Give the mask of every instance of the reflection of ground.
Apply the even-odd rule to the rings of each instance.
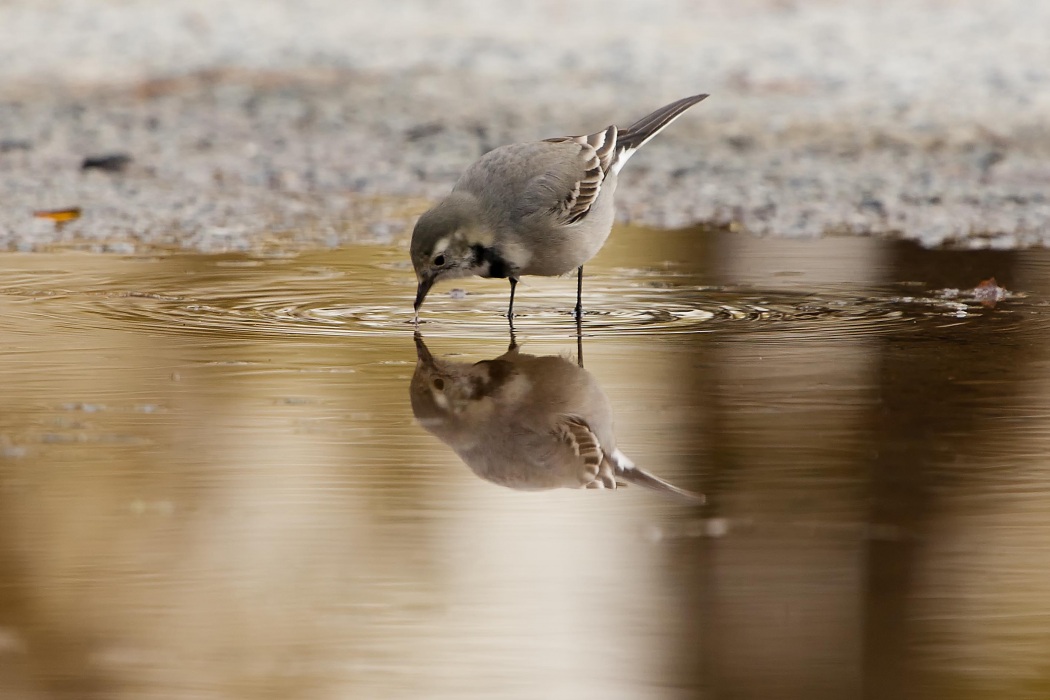
[[[243,0],[192,0],[176,4],[90,0],[54,11],[53,4],[20,0],[0,6],[0,62],[5,72],[0,108],[0,247],[27,248],[84,236],[116,252],[159,243],[209,250],[264,248],[283,232],[300,245],[328,245],[400,235],[425,200],[444,193],[467,162],[504,142],[594,130],[614,120],[622,124],[671,99],[705,90],[713,97],[670,128],[627,168],[619,194],[621,216],[666,227],[708,220],[783,234],[813,234],[829,230],[898,231],[931,244],[960,236],[980,241],[991,231],[996,247],[1042,241],[1050,227],[1048,128],[1050,44],[1042,40],[1050,5],[1013,0],[990,6],[975,0],[831,4],[756,0],[731,6],[711,0],[658,6],[591,0],[569,4],[437,2],[272,2],[263,10]],[[123,174],[78,170],[84,156],[128,152],[134,159]],[[61,228],[29,217],[32,210],[82,206],[84,217]]]

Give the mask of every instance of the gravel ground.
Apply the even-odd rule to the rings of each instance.
[[[874,0],[853,2],[766,0],[643,3],[624,0],[519,3],[454,0],[270,0],[261,4],[244,0],[6,0],[0,11],[0,249],[30,250],[64,244],[121,252],[166,247],[219,250],[339,244],[401,237],[427,202],[445,193],[468,162],[501,143],[597,130],[611,122],[626,124],[671,99],[701,91],[712,94],[631,160],[617,191],[622,218],[668,228],[703,222],[777,235],[818,235],[829,231],[902,235],[926,243],[1006,247],[1047,243],[1050,234],[1050,4],[1017,0]],[[121,153],[133,158],[121,172],[81,168],[85,157]],[[34,210],[81,206],[84,216],[62,226],[31,216]]]

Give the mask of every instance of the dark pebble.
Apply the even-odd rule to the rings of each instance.
[[[108,154],[99,156],[88,156],[83,160],[81,170],[97,169],[109,172],[122,172],[132,160],[131,156],[126,154]]]

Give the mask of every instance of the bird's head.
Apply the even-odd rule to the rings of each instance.
[[[453,279],[477,274],[482,264],[478,252],[492,236],[486,236],[480,221],[479,204],[471,195],[453,192],[448,198],[422,215],[417,222],[413,231],[411,246],[411,257],[418,283],[414,307],[417,312],[430,289],[438,280]]]

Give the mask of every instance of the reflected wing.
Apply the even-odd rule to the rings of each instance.
[[[566,451],[567,458],[573,463],[581,486],[588,488],[616,488],[617,482],[612,471],[612,466],[608,461],[596,435],[582,418],[575,416],[563,416],[555,426],[554,433],[557,439]]]

